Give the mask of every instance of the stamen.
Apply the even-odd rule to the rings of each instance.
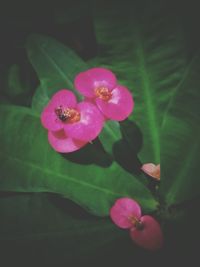
[[[136,227],[137,230],[142,230],[144,227],[143,222],[142,224],[141,220],[138,219],[134,216],[132,215],[128,217],[128,218],[132,224]]]
[[[112,95],[112,92],[106,87],[103,86],[96,88],[95,91],[96,96],[105,101],[109,101],[111,99]]]
[[[65,109],[61,106],[60,106],[55,109],[55,112],[58,118],[63,122],[67,122],[71,123],[76,122],[80,120],[80,113],[76,110],[72,108],[67,108]]]
[[[158,168],[158,164],[155,169],[152,173],[152,176],[159,181],[160,179],[160,168]]]

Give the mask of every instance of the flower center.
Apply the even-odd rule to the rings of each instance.
[[[135,226],[137,230],[143,230],[144,226],[142,222],[140,222],[142,221],[138,219],[134,216],[132,215],[128,217],[129,221]]]
[[[76,122],[80,120],[80,113],[76,110],[72,108],[64,108],[61,106],[60,106],[55,109],[55,112],[58,118],[63,122],[67,122],[72,123]]]
[[[102,86],[101,87],[97,87],[95,90],[95,92],[96,96],[105,101],[109,101],[111,99],[112,95],[111,91],[108,91],[110,90],[106,87]]]
[[[152,176],[158,180],[160,180],[160,170],[161,169],[157,168],[152,172]]]

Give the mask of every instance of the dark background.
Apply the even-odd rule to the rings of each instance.
[[[185,41],[184,45],[188,56],[188,61],[199,49],[200,41],[199,24],[200,26],[199,5],[198,1],[188,1],[144,0],[107,1],[91,0],[82,1],[80,0],[59,1],[52,3],[45,1],[39,3],[32,1],[25,2],[19,1],[1,1],[0,14],[0,88],[5,87],[5,82],[8,69],[12,64],[19,64],[21,68],[20,74],[22,79],[32,86],[33,92],[38,82],[36,76],[27,59],[25,48],[25,42],[28,35],[32,33],[36,33],[49,35],[72,48],[85,60],[90,59],[100,54],[102,48],[98,45],[95,34],[94,27],[95,15],[101,15],[105,10],[111,14],[118,12],[126,18],[127,14],[131,19],[131,11],[133,19],[136,14],[135,9],[136,5],[139,13],[148,6],[155,7],[155,10],[159,5],[164,13],[165,12],[170,24],[173,17],[181,27],[185,37]],[[122,7],[122,12],[119,11]]]

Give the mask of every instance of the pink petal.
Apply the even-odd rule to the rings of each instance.
[[[88,143],[79,140],[75,140],[66,136],[65,132],[62,130],[59,132],[54,132],[56,133],[49,131],[48,134],[48,138],[49,142],[54,149],[55,150],[58,152],[63,153],[67,153],[75,151],[79,149]]]
[[[136,229],[135,227],[131,228],[130,233],[130,235],[133,241],[138,245],[146,249],[153,251],[157,250],[161,248],[163,244],[163,236],[161,228],[159,223],[152,217],[148,215],[144,215],[146,216],[142,216],[141,219],[140,219],[143,225],[143,229]]]
[[[94,85],[92,79],[88,76],[87,72],[80,72],[75,78],[74,85],[77,90],[83,95],[90,98],[93,98],[95,95],[94,88],[95,90]]]
[[[58,119],[56,114],[55,113],[55,109],[60,106],[67,107],[71,107],[69,108],[76,106],[76,102],[77,103],[75,95],[70,91],[65,89],[63,89],[54,94],[52,98],[48,104],[44,109],[41,115],[41,120],[43,127],[44,127],[51,131],[57,131],[62,129],[63,127],[63,123]]]
[[[87,97],[92,98],[90,97],[95,97],[94,90],[99,87],[103,86],[106,87],[111,90],[112,89],[116,86],[116,77],[110,70],[103,68],[93,68],[83,72],[80,73],[76,76],[75,81],[75,88],[82,94]]]
[[[52,105],[54,109],[55,108],[61,105],[64,107],[72,108],[76,106],[77,102],[75,95],[71,91],[66,89],[61,89],[63,90],[60,90],[56,93],[53,96],[50,102],[50,105]]]
[[[57,131],[62,129],[63,127],[62,122],[58,119],[56,114],[55,113],[55,112],[51,105],[50,107],[49,105],[46,107],[45,107],[41,115],[41,122],[44,128],[45,128],[51,131]]]
[[[147,164],[143,164],[141,169],[146,173],[152,177],[158,180],[160,180],[160,164],[156,165],[152,163],[145,163]]]
[[[124,229],[129,228],[131,228],[133,225],[131,221],[130,222],[130,217],[135,217],[136,219],[140,219],[141,215],[141,210],[140,206],[137,202],[132,199],[128,198],[121,198],[117,200],[114,205],[111,209],[110,212],[110,216],[114,223],[119,227]]]
[[[103,116],[96,106],[88,102],[82,102],[77,105],[76,109],[80,112],[80,121],[72,123],[67,123],[64,125],[64,129],[68,136],[75,139],[86,141],[90,141],[94,139],[98,136],[102,129],[103,128],[104,118]]]
[[[149,173],[153,172],[156,166],[155,164],[151,163],[145,163],[147,164],[143,164],[141,168],[144,172]]]
[[[101,111],[107,118],[119,121],[121,121],[127,118],[131,113],[133,109],[134,105],[133,97],[127,88],[120,85],[116,85],[118,86],[112,90],[112,97],[109,101],[105,101],[99,98],[96,98],[96,103],[98,107]]]

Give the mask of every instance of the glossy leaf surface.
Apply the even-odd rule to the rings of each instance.
[[[111,206],[116,198],[123,196],[129,196],[135,199],[147,210],[154,210],[156,207],[156,202],[147,188],[135,178],[122,169],[116,162],[111,162],[104,152],[100,149],[96,149],[95,145],[88,145],[76,153],[63,155],[56,152],[49,145],[47,139],[47,132],[42,128],[39,117],[29,110],[29,109],[6,105],[1,107],[1,121],[3,126],[1,130],[0,141],[1,139],[1,166],[0,189],[6,191],[29,192],[53,192],[58,193],[74,201],[95,214],[100,215],[107,215]]]
[[[199,80],[200,64],[200,60],[197,56],[188,67],[184,75],[184,78],[182,82],[177,88],[169,105],[163,123],[161,134],[161,181],[160,192],[164,197],[168,205],[171,204],[176,204],[185,201],[190,198],[194,198],[199,195],[199,189],[200,185],[199,172],[200,144],[200,110],[199,106],[200,100],[200,84]]]

